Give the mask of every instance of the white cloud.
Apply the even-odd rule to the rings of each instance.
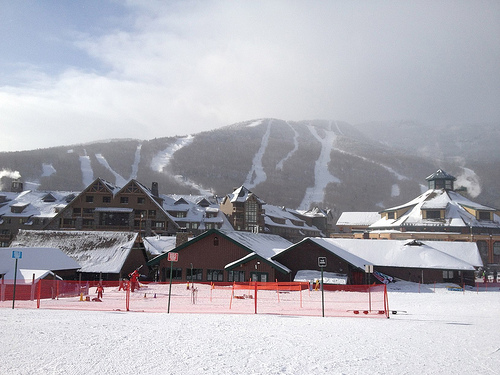
[[[132,24],[127,18],[127,27],[111,29],[100,35],[80,33],[72,43],[106,68],[91,66],[72,66],[58,74],[49,74],[40,67],[30,68],[31,79],[23,79],[24,85],[0,86],[0,128],[10,130],[7,136],[0,140],[0,150],[15,150],[85,142],[114,137],[148,138],[189,134],[253,118],[273,117],[291,120],[322,118],[357,122],[396,119],[413,119],[425,122],[462,121],[499,121],[500,79],[496,69],[500,63],[500,47],[496,40],[500,30],[500,5],[490,2],[425,2],[411,3],[395,1],[365,2],[282,1],[264,2],[217,1],[189,2],[156,2],[128,1]]]

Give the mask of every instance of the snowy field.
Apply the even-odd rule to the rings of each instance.
[[[348,374],[432,374],[467,373],[500,374],[500,291],[450,291],[443,285],[418,289],[417,285],[398,282],[389,287],[389,305],[391,310],[404,310],[408,313],[391,314],[389,318],[371,319],[363,316],[333,317],[288,316],[259,314],[202,314],[59,310],[48,309],[0,308],[1,346],[0,374],[101,374],[106,373],[129,374]]]

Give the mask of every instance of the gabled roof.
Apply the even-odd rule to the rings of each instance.
[[[246,202],[252,195],[260,204],[265,204],[265,202],[244,186],[240,186],[240,187],[236,189],[231,193],[227,195],[227,196],[232,203],[237,202]]]
[[[229,268],[231,264],[243,261],[246,257],[250,256],[251,258],[256,257],[266,262],[281,272],[286,273],[290,272],[289,269],[278,262],[270,258],[275,255],[292,244],[291,242],[277,235],[263,234],[258,234],[249,232],[231,231],[223,231],[212,229],[195,237],[189,241],[173,249],[177,252],[181,252],[185,248],[213,234],[223,237],[240,247],[248,252],[248,255],[229,264],[225,266]],[[164,253],[154,258],[148,262],[148,265],[158,264],[160,260],[167,257],[169,253]]]
[[[106,273],[120,273],[131,251],[138,233],[126,232],[82,231],[20,230],[16,237],[12,243],[12,247],[26,246],[27,247],[49,247],[58,248],[78,263],[80,264],[79,272]]]
[[[417,268],[422,268],[450,270],[473,270],[477,267],[483,266],[476,243],[465,242],[423,241],[420,246],[405,246],[412,241],[406,240],[388,240],[372,241],[360,239],[307,238],[284,251],[286,252],[307,241],[314,243],[357,267],[363,270],[365,265],[370,265],[386,267]]]

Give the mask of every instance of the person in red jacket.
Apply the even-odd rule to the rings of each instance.
[[[130,273],[129,275],[131,286],[131,290],[133,293],[136,287],[139,288],[138,284],[138,280],[140,275],[137,269]]]
[[[102,299],[103,295],[103,287],[100,283],[97,287],[96,291],[97,295],[98,300],[99,299]]]

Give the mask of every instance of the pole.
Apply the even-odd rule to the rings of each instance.
[[[322,302],[322,314],[323,318],[325,316],[324,309],[324,286],[323,275],[323,271],[324,267],[321,267],[321,284]]]
[[[168,308],[167,313],[171,312],[170,311],[170,303],[171,297],[172,279],[173,265],[173,261],[171,261],[170,274],[169,294],[168,303]]]
[[[14,309],[15,301],[16,289],[17,273],[18,259],[16,256],[15,262],[15,266],[14,281],[13,292],[13,296],[12,309]]]

